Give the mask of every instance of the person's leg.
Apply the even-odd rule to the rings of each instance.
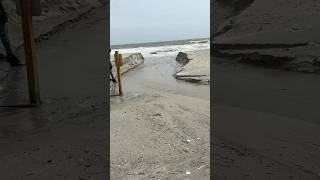
[[[12,66],[16,66],[21,64],[19,59],[14,55],[10,42],[6,28],[5,24],[1,23],[0,24],[0,37],[3,45],[6,51],[7,56],[7,60],[10,64]]]
[[[111,78],[111,80],[114,82],[116,82],[115,77],[113,75],[112,71],[110,72]]]
[[[12,56],[13,54],[13,53],[10,42],[8,36],[7,31],[5,25],[5,24],[0,23],[0,37],[3,45],[6,51],[7,56]]]
[[[112,64],[109,60],[110,70],[111,80],[114,82],[116,82],[115,78],[112,72]]]

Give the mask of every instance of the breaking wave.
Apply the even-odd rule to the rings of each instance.
[[[130,48],[123,48],[113,49],[110,54],[114,54],[114,51],[118,51],[123,54],[138,53],[142,53],[144,57],[156,57],[171,56],[175,56],[180,52],[195,51],[199,50],[210,49],[210,40],[190,40],[192,41],[187,41],[183,44],[178,45],[174,45],[150,46],[145,46]]]

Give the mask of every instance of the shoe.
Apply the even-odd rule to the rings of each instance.
[[[17,59],[19,58],[14,55],[9,55],[11,56],[7,56],[7,60],[11,66],[19,66],[23,65],[19,59]]]
[[[115,83],[118,82],[114,79],[109,79],[113,82]]]

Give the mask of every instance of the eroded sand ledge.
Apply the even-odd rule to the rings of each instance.
[[[124,74],[134,69],[143,64],[145,59],[142,54],[143,53],[130,53],[128,54],[122,54],[122,63],[120,67],[121,74]],[[111,55],[113,69],[113,73],[116,73],[116,68],[114,60],[112,56]]]
[[[320,4],[316,1],[304,2],[297,0],[283,0],[275,1],[271,3],[266,0],[254,0],[247,7],[237,14],[228,9],[232,8],[232,5],[228,6],[217,6],[221,9],[217,13],[217,17],[214,34],[214,56],[229,59],[233,63],[248,63],[270,68],[274,68],[291,71],[313,73],[320,73],[319,58],[318,54],[320,45],[320,40],[318,34],[320,27],[317,23],[317,18],[319,15]],[[222,4],[219,0],[213,2],[217,4]]]
[[[177,64],[176,70],[174,75],[176,79],[185,80],[191,82],[195,82],[203,84],[209,84],[210,82],[210,51],[209,49],[207,50],[203,50],[188,52],[180,52],[177,56],[176,58]]]
[[[35,16],[33,19],[33,24],[34,34],[37,42],[48,39],[52,35],[57,33],[64,29],[69,25],[79,21],[85,18],[92,11],[105,6],[107,4],[102,0],[70,0],[56,1],[40,0],[41,4],[42,16]],[[13,47],[18,48],[22,47],[23,41],[21,23],[21,17],[17,15],[16,10],[16,5],[15,0],[3,0],[3,5],[8,16],[8,21],[7,26],[9,33],[10,39]]]
[[[134,53],[132,54],[124,54],[123,57],[122,63],[123,63],[121,67],[121,73],[123,74],[143,64],[144,62],[144,58],[142,54],[140,53]]]

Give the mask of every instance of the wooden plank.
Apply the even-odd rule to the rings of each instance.
[[[118,67],[119,65],[119,79],[118,77],[119,85],[119,93],[121,97],[123,95],[122,84],[122,75],[120,67],[121,67],[122,63],[122,56],[123,55],[119,54],[118,65],[119,63]]]
[[[118,81],[117,84],[118,82],[119,95],[121,96],[123,95],[122,86],[121,71],[120,67],[121,65],[121,60],[122,56],[120,55],[118,51],[115,51],[115,56],[114,54],[116,68],[117,70],[117,77]]]
[[[39,88],[38,71],[37,63],[36,58],[35,44],[33,32],[32,21],[32,0],[20,0],[20,2],[22,6],[22,11],[21,15],[23,32],[24,44],[25,54],[28,83],[29,92],[30,104],[36,105],[40,105],[40,92]]]

